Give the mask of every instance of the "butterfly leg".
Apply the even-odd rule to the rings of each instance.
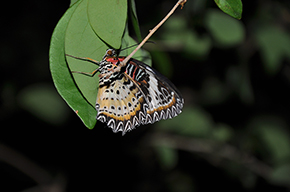
[[[85,75],[91,77],[93,77],[99,70],[99,68],[90,73],[86,72],[84,72],[72,71],[72,73],[76,73]]]
[[[121,68],[121,67],[117,65],[112,63],[112,65],[113,67],[108,69],[109,72],[108,72],[104,74],[99,74],[99,78],[104,78],[102,77],[107,76],[108,79],[114,72],[120,72]]]
[[[86,57],[78,57],[67,54],[64,55],[77,59],[81,60],[88,61],[97,65],[99,65],[99,62],[93,59]],[[77,73],[85,75],[92,77],[99,71],[99,68],[97,68],[97,69],[90,73],[84,72],[72,71],[72,73]]]
[[[99,65],[99,62],[93,59],[86,57],[78,57],[67,54],[64,55],[77,59],[81,60],[88,61],[97,65]]]

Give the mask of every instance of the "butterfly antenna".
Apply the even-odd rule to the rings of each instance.
[[[135,44],[120,50],[120,51],[124,51],[125,50],[139,45],[139,43]],[[153,41],[148,41],[146,42],[144,43],[150,43],[157,44]]]

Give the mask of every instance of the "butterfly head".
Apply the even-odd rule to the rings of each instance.
[[[116,50],[112,49],[108,49],[107,48],[106,53],[103,57],[103,61],[104,60],[109,57],[109,58],[112,57],[116,57],[117,53],[116,55]]]

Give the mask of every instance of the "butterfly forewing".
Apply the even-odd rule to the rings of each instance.
[[[146,83],[141,82],[141,86],[142,85],[146,84],[140,88],[145,87],[147,95],[146,95],[149,107],[147,114],[150,114],[152,119],[152,123],[156,121],[158,116],[160,116],[159,120],[162,119],[172,118],[173,117],[180,113],[183,106],[183,100],[179,92],[171,82],[165,77],[159,73],[155,70],[143,63],[139,61],[132,59],[129,65],[135,65],[136,68],[141,69],[146,72],[145,73],[148,77]],[[143,80],[141,77],[139,79]],[[160,113],[163,111],[165,113]]]

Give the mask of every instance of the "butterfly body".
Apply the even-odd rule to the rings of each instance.
[[[184,103],[182,96],[172,83],[165,77],[147,65],[135,59],[131,59],[125,64],[121,62],[126,58],[124,57],[117,57],[113,49],[108,49],[106,54],[103,58],[102,61],[98,63],[99,67],[96,71],[100,72],[99,77],[99,87],[96,104],[97,115],[96,119],[108,125],[115,133],[120,131],[124,134],[138,126],[144,124],[154,123],[162,119],[167,119],[172,118],[180,114]]]

